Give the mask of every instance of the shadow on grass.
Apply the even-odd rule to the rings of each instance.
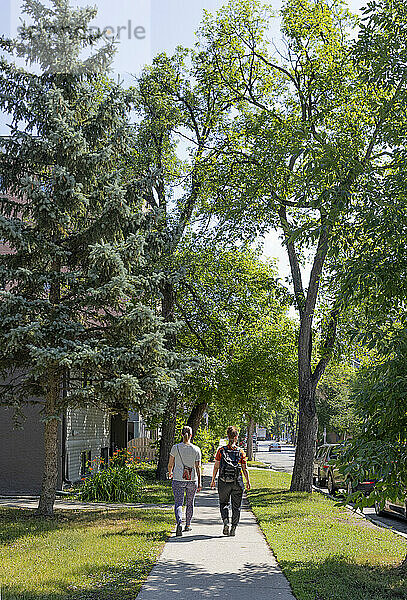
[[[371,568],[367,566],[353,564],[344,560],[339,556],[334,556],[318,565],[311,562],[287,561],[283,563],[284,570],[289,579],[295,595],[299,598],[309,600],[405,600],[407,591],[405,578],[396,569],[384,568]],[[240,597],[270,594],[270,598],[275,597],[276,591],[283,592],[286,597],[291,593],[288,582],[277,569],[267,564],[256,564],[247,562],[239,572],[224,572],[214,575],[201,567],[194,567],[186,562],[174,560],[158,563],[148,580],[147,588],[153,599],[162,600],[174,597],[219,598],[231,598],[231,589]],[[71,590],[58,585],[58,581],[47,582],[59,591],[55,595],[39,594],[26,595],[23,600],[133,600],[143,580],[152,566],[152,560],[140,561],[124,568],[107,565],[103,567],[88,567],[86,572],[76,574],[87,576],[87,584],[94,582],[94,587],[80,590]],[[10,589],[3,600],[13,600],[20,597]]]
[[[142,537],[149,540],[157,542],[162,541],[166,541],[168,537],[168,533],[164,530],[158,531],[137,531],[129,529],[124,529],[120,531],[110,532],[102,534],[101,537],[106,538],[114,537],[118,536],[123,537],[135,537],[139,538]]]
[[[340,556],[333,556],[320,563],[301,561],[282,561],[281,565],[292,586],[294,593],[301,597],[313,600],[407,600],[407,582],[406,573],[397,568],[391,567],[373,567],[366,564],[356,564],[344,559]]]
[[[73,572],[72,576],[80,577],[83,581],[83,587],[67,585],[56,579],[43,581],[43,589],[49,588],[55,590],[51,592],[28,592],[16,586],[9,586],[2,589],[2,600],[134,600],[140,588],[155,562],[153,558],[146,558],[133,561],[125,566],[99,565],[88,565],[83,569]]]
[[[162,563],[158,563],[151,573],[147,583],[146,589],[154,600],[167,600],[175,597],[205,599],[218,598],[228,600],[235,597],[245,598],[251,596],[255,597],[257,589],[263,599],[265,591],[270,592],[270,598],[275,596],[276,588],[285,591],[284,598],[290,591],[289,584],[279,570],[269,564],[246,563],[239,572],[222,572],[215,575],[199,566],[194,566],[182,560],[167,560]],[[19,590],[11,588],[7,590],[3,600],[59,600],[134,600],[142,580],[151,568],[152,561],[139,561],[130,567],[122,569],[117,567],[96,568],[89,573],[82,573],[88,577],[95,578],[95,586],[86,590],[70,590],[59,585],[58,581],[45,582],[59,591],[54,594],[27,594],[22,597],[18,595]]]
[[[111,510],[79,511],[69,510],[56,512],[55,517],[46,519],[35,517],[31,509],[1,509],[0,514],[0,544],[9,545],[23,537],[32,536],[43,536],[47,533],[62,530],[70,529],[74,527],[87,528],[98,527],[102,524],[115,525],[119,521],[136,521],[145,522],[146,527],[150,522],[153,514],[155,526],[168,522],[168,514],[160,514],[159,510],[149,511],[142,509]],[[135,535],[162,535],[163,531],[149,532],[141,531],[134,532]],[[110,535],[118,535],[115,531]]]
[[[270,490],[262,488],[255,488],[248,493],[248,498],[251,505],[252,506],[258,507],[274,505],[280,505],[286,503],[290,503],[294,501],[302,501],[306,499],[312,500],[312,495],[305,492],[291,492],[288,490]]]
[[[392,568],[374,568],[364,565],[357,565],[345,560],[340,556],[333,556],[320,563],[301,561],[284,561],[282,565],[285,572],[297,597],[306,600],[405,600],[407,596],[406,578],[399,570]],[[231,598],[230,590],[239,590],[238,596],[243,597],[270,594],[270,598],[275,596],[277,589],[289,598],[290,591],[289,584],[277,568],[267,564],[246,563],[239,572],[224,572],[214,575],[201,567],[196,567],[180,560],[168,560],[163,563],[158,563],[150,575],[146,587],[153,599],[162,600],[174,597],[219,598]],[[122,566],[102,565],[95,566],[87,565],[86,569],[75,572],[85,581],[83,589],[73,589],[63,585],[57,580],[45,582],[45,587],[54,587],[55,593],[28,593],[13,587],[3,590],[3,600],[134,600],[142,582],[152,567],[154,559],[146,558]]]

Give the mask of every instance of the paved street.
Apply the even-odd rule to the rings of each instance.
[[[292,472],[295,454],[295,448],[291,445],[286,445],[282,443],[282,452],[268,452],[269,442],[261,441],[258,444],[259,450],[256,454],[256,459],[271,465],[274,470],[288,472]],[[379,525],[384,525],[393,529],[407,536],[407,521],[402,519],[394,518],[390,516],[376,516],[374,508],[366,508],[363,512]],[[326,488],[322,488],[322,492],[326,492]]]
[[[292,472],[293,466],[294,465],[295,449],[292,445],[281,443],[282,447],[282,452],[268,452],[270,442],[266,441],[259,441],[258,446],[259,450],[256,454],[256,459],[271,465],[272,469],[279,471]]]
[[[391,528],[407,537],[407,521],[403,519],[399,518],[393,518],[389,516],[376,516],[374,508],[368,508],[362,511],[370,517],[372,521],[380,525],[384,525]]]
[[[219,513],[217,492],[209,489],[209,475],[212,471],[213,465],[208,465],[204,469],[205,477],[205,488],[197,497],[197,505],[191,531],[178,538],[173,535],[166,544],[163,552],[158,562],[151,572],[136,600],[160,600],[208,598],[250,600],[254,597],[258,600],[295,600],[287,580],[281,571],[259,528],[251,511],[247,509],[243,509],[240,523],[235,538],[222,536],[222,526]]]

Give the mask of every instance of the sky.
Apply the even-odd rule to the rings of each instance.
[[[72,6],[97,6],[98,14],[94,22],[107,36],[114,36],[117,41],[117,50],[113,67],[114,73],[126,82],[131,82],[133,76],[159,52],[171,53],[178,45],[193,46],[196,40],[195,33],[202,18],[204,9],[213,13],[224,5],[226,0],[71,0]],[[17,33],[21,17],[21,0],[0,0],[0,34],[13,37]],[[264,255],[277,258],[280,277],[284,279],[289,275],[289,267],[285,249],[281,245],[278,232],[269,232],[264,241]],[[348,0],[348,7],[356,13],[367,1],[363,0]],[[0,114],[0,135],[7,133],[6,118]],[[278,44],[278,21],[271,28],[272,39]],[[278,0],[269,0],[267,3],[277,10],[281,7],[282,2]],[[46,5],[50,0],[42,0]]]

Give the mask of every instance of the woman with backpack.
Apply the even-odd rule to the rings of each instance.
[[[175,503],[174,507],[177,525],[176,532],[176,536],[182,536],[182,507],[185,494],[186,498],[186,514],[184,531],[192,531],[190,526],[194,509],[195,494],[201,490],[201,451],[199,447],[191,443],[192,430],[189,426],[185,426],[182,430],[183,441],[173,446],[170,452],[168,467],[168,473],[169,479],[172,479],[172,486]]]
[[[235,536],[236,529],[239,522],[241,505],[244,488],[242,472],[246,480],[246,488],[250,491],[250,484],[249,475],[247,469],[247,461],[246,456],[243,450],[237,446],[238,433],[236,427],[230,425],[227,429],[228,445],[219,448],[216,455],[211,484],[211,488],[214,489],[216,484],[215,479],[219,470],[218,485],[218,490],[221,516],[224,525],[223,530],[223,534],[227,536]],[[229,501],[231,501],[232,513],[231,527],[229,530]]]

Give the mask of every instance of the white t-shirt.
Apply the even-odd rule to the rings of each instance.
[[[197,474],[195,466],[195,462],[201,462],[201,449],[195,445],[190,443],[188,445],[182,442],[173,446],[169,454],[174,457],[175,461],[173,472],[173,479],[177,481],[184,481],[183,476],[184,465],[192,468],[191,481],[197,482]]]

